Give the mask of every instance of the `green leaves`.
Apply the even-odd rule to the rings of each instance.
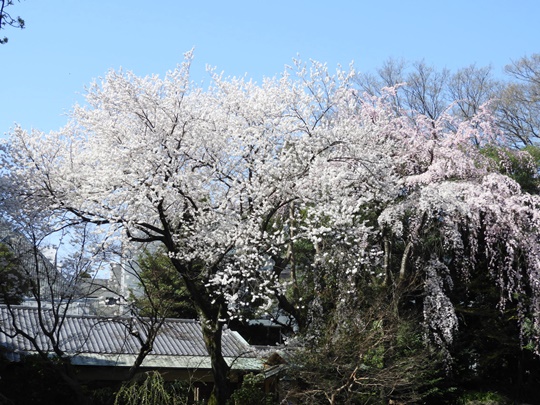
[[[22,301],[25,294],[30,287],[31,281],[27,279],[28,275],[25,275],[20,266],[20,259],[4,244],[0,243],[0,303],[13,304],[20,304]]]
[[[197,313],[190,299],[185,285],[178,272],[172,264],[170,259],[161,248],[156,250],[144,250],[138,260],[139,272],[139,279],[144,292],[144,296],[139,298],[135,296],[135,304],[139,309],[142,316],[154,316],[191,319],[197,318]]]

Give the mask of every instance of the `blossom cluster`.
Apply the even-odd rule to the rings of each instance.
[[[383,279],[388,272],[417,272],[425,281],[424,311],[427,328],[441,346],[450,344],[458,323],[448,294],[452,287],[444,264],[449,256],[465,281],[476,269],[478,254],[488,257],[488,270],[501,292],[501,308],[517,293],[532,292],[521,316],[533,314],[535,330],[540,334],[540,287],[539,198],[523,192],[515,181],[495,171],[480,149],[498,139],[487,112],[482,110],[473,120],[458,122],[444,114],[437,120],[398,114],[391,102],[392,88],[379,98],[362,94],[354,87],[354,69],[330,73],[325,65],[314,63],[310,70],[299,61],[279,78],[265,79],[260,85],[244,78],[225,78],[212,72],[212,85],[205,89],[189,81],[190,53],[184,63],[163,77],[139,77],[130,72],[112,72],[89,87],[85,104],[73,108],[70,122],[61,130],[47,134],[15,128],[2,154],[7,178],[32,205],[118,231],[126,241],[163,243],[184,277],[202,283],[211,303],[224,302],[231,317],[237,308],[259,304],[268,311],[276,295],[283,295],[292,281],[281,276],[293,263],[295,246],[303,240],[313,248],[312,273],[323,265],[337,266],[336,275],[352,285],[346,293],[354,293],[354,278],[364,271]],[[403,244],[401,268],[385,268],[385,239]],[[423,240],[436,228],[441,249],[428,258],[421,255]]]

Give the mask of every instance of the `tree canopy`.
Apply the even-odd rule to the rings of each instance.
[[[501,311],[514,304],[516,311],[515,321],[524,345],[540,352],[540,284],[539,197],[522,189],[484,150],[492,145],[506,147],[493,111],[480,105],[464,118],[437,104],[430,110],[403,111],[395,101],[399,88],[388,88],[377,94],[362,92],[353,69],[330,72],[326,66],[317,62],[307,65],[298,61],[279,78],[266,79],[260,84],[240,78],[226,78],[211,72],[213,84],[201,89],[189,80],[190,52],[184,63],[164,76],[139,77],[130,72],[113,71],[89,88],[85,105],[74,107],[69,125],[50,134],[16,128],[2,150],[5,178],[12,194],[34,209],[55,213],[67,223],[88,222],[125,244],[161,243],[180,277],[203,323],[205,339],[212,360],[218,402],[223,403],[230,394],[226,365],[220,351],[222,324],[249,306],[271,313],[276,306],[289,313],[300,330],[309,331],[324,310],[326,294],[331,290],[335,306],[360,298],[366,285],[395,291],[408,283],[420,291],[414,305],[420,314],[426,341],[444,354],[446,366],[452,367],[452,346],[460,328],[455,291],[482,273],[499,295],[495,305]],[[419,67],[418,74],[429,75],[430,71]]]

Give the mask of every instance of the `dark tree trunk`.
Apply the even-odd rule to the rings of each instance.
[[[192,271],[191,267],[172,257],[171,261],[184,281],[190,296],[198,312],[201,319],[202,332],[206,348],[210,356],[212,371],[214,382],[214,389],[208,405],[226,405],[227,401],[232,393],[228,375],[230,369],[225,360],[222,353],[222,331],[223,325],[219,322],[220,316],[223,311],[223,303],[216,303],[211,297],[211,295],[203,283],[198,283],[196,276],[197,272]],[[174,252],[172,244],[169,248],[169,251]]]
[[[60,364],[56,369],[59,373],[61,377],[64,381],[72,390],[76,398],[77,404],[86,405],[92,405],[92,400],[84,394],[83,389],[79,381],[76,376],[69,359],[63,358]]]
[[[230,383],[228,378],[229,368],[222,354],[222,325],[216,320],[208,320],[202,322],[202,330],[205,343],[210,356],[213,376],[214,378],[214,389],[209,404],[225,405],[231,394],[231,390]]]
[[[133,364],[130,368],[127,375],[126,381],[131,382],[135,377],[138,371],[144,360],[147,356],[152,350],[152,345],[150,344],[144,344],[140,349],[136,359]]]

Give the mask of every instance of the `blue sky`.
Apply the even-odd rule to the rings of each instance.
[[[540,0],[370,0],[335,0],[331,1],[307,0],[194,1],[174,0],[149,1],[133,0],[84,1],[80,0],[25,0],[10,7],[11,12],[25,19],[28,28],[23,30],[7,29],[0,33],[9,37],[9,43],[0,47],[0,137],[16,123],[28,129],[35,128],[45,131],[56,130],[66,123],[65,115],[74,103],[82,100],[85,86],[111,69],[122,67],[139,75],[162,74],[182,61],[184,52],[195,47],[195,61],[192,67],[192,79],[209,81],[204,67],[209,64],[231,76],[246,75],[258,81],[263,77],[279,75],[292,58],[315,59],[326,63],[332,68],[339,64],[346,65],[353,61],[358,71],[373,71],[390,57],[414,61],[421,60],[440,68],[457,69],[474,63],[478,66],[492,65],[496,72],[501,72],[504,65],[523,56],[540,52]]]

